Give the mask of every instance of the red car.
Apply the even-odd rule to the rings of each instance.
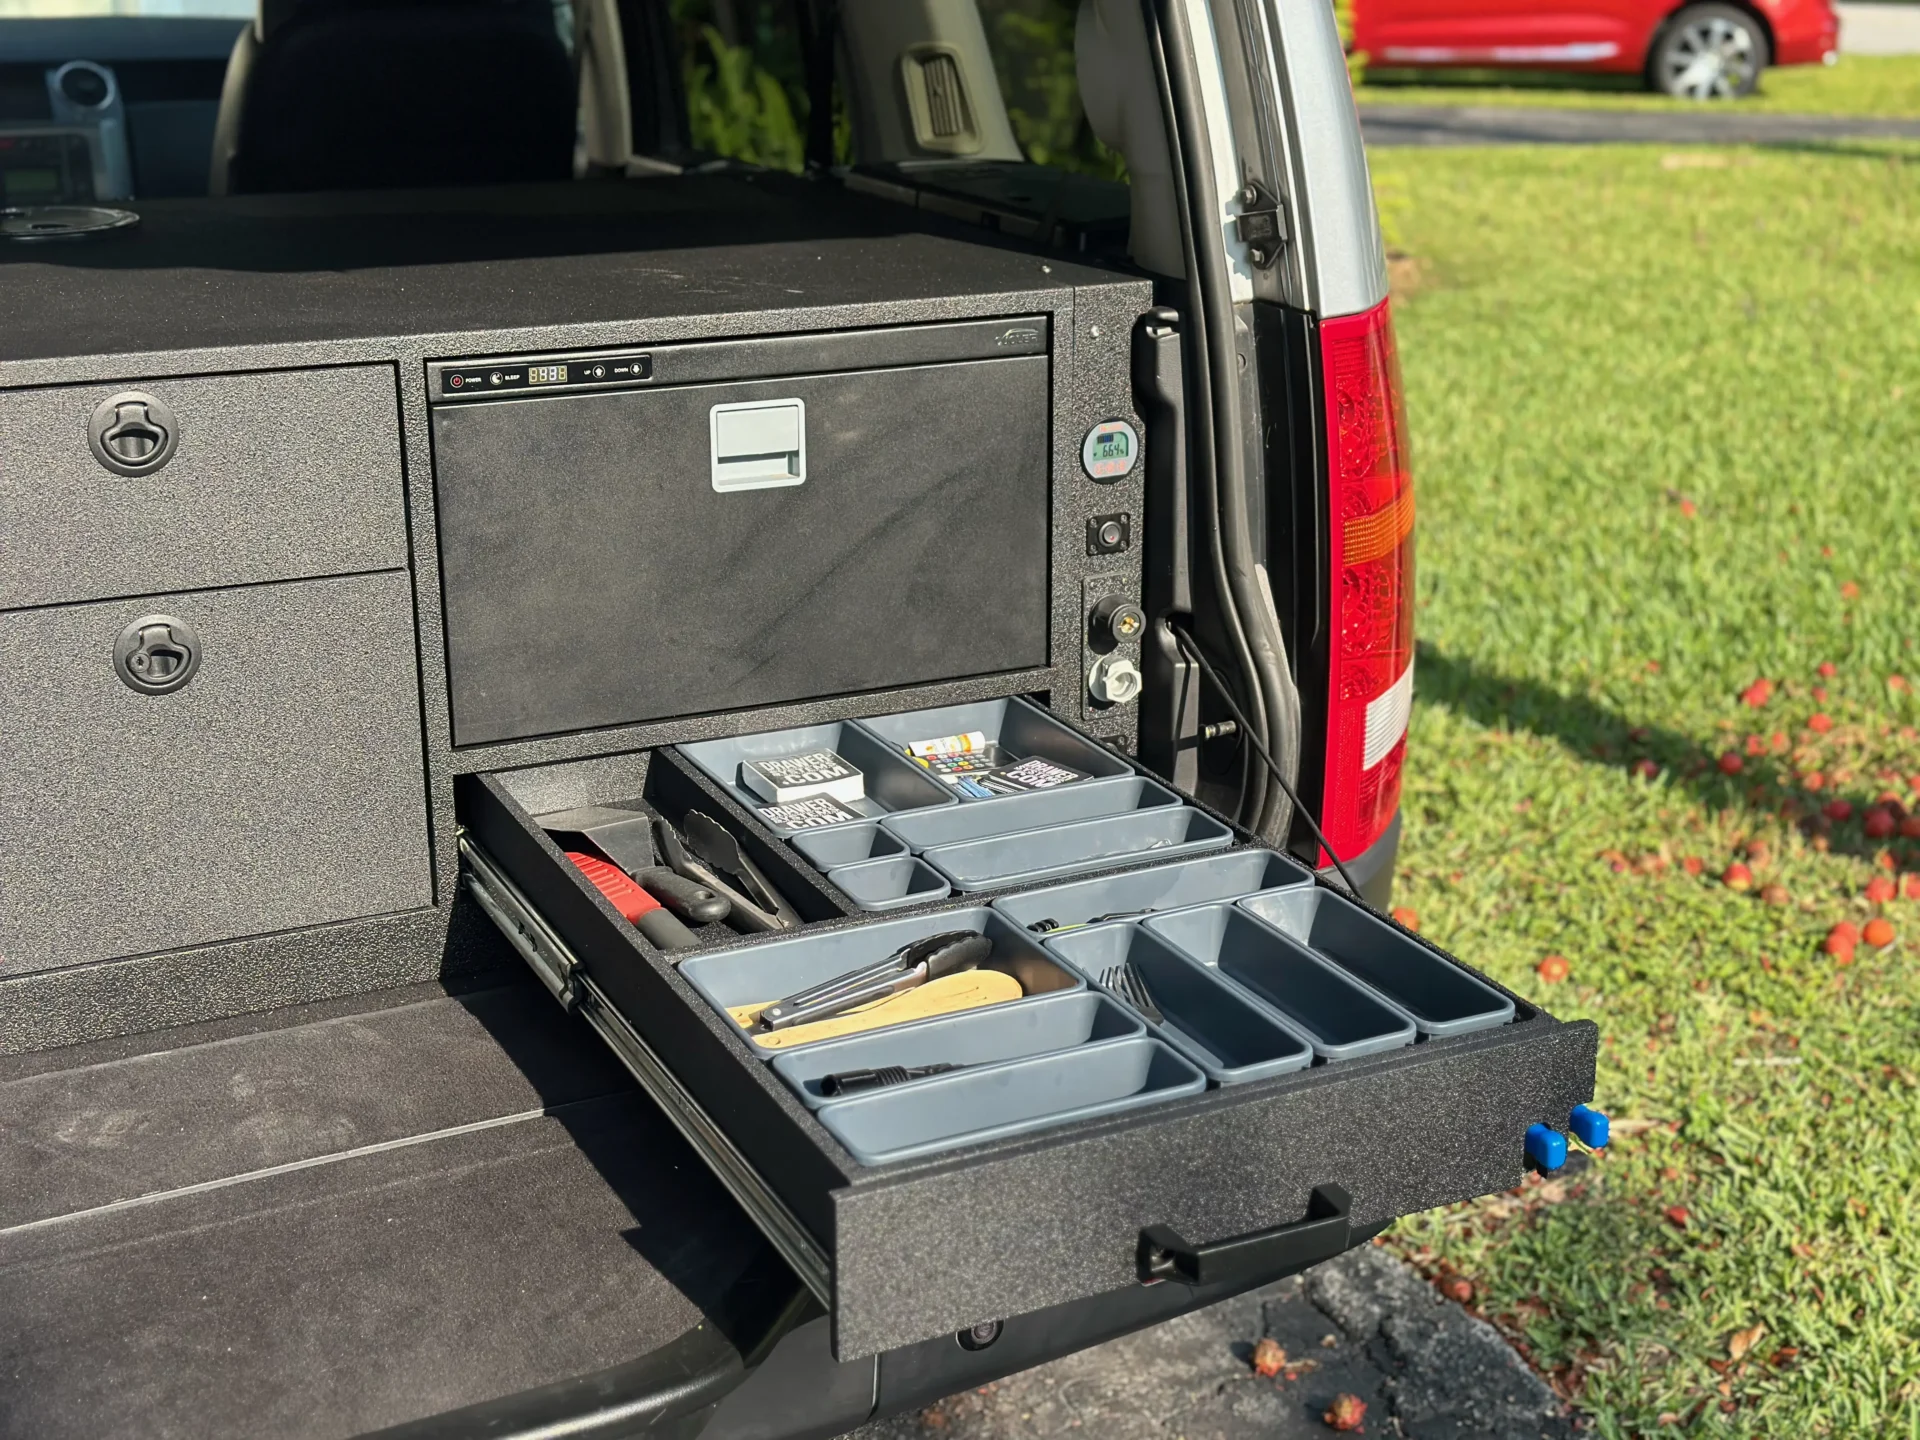
[[[1684,3],[1680,0],[1356,0],[1354,47],[1377,65],[1547,68],[1644,75],[1649,87],[1678,97],[1705,100],[1738,98],[1752,92],[1767,64],[1832,63],[1837,53],[1838,21],[1830,0],[1754,0],[1750,3]]]

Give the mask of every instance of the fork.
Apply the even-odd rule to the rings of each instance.
[[[1164,1023],[1164,1015],[1154,1002],[1146,984],[1135,962],[1129,960],[1122,964],[1111,966],[1099,973],[1099,983],[1135,1009],[1152,1024]]]

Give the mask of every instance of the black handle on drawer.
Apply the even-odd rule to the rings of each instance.
[[[1314,1187],[1304,1220],[1201,1245],[1190,1244],[1169,1226],[1150,1226],[1141,1231],[1138,1250],[1139,1275],[1143,1283],[1166,1279],[1201,1285],[1258,1280],[1334,1257],[1349,1247],[1351,1199],[1343,1187],[1331,1184]]]

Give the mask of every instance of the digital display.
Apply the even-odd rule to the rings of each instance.
[[[1125,460],[1130,454],[1129,436],[1126,432],[1117,430],[1107,432],[1097,437],[1092,446],[1092,459],[1096,461]]]
[[[527,383],[531,386],[565,383],[568,379],[568,366],[564,364],[530,365],[527,372]]]

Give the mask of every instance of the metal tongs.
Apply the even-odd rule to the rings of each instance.
[[[796,928],[803,922],[786,899],[744,852],[735,837],[718,822],[698,810],[688,812],[683,821],[684,840],[663,817],[655,820],[654,837],[664,860],[674,872],[711,890],[731,902],[728,923],[745,932],[769,932]]]
[[[990,958],[994,943],[983,934],[954,930],[909,943],[878,964],[844,974],[781,999],[761,1010],[757,1023],[763,1030],[778,1030],[827,1018],[951,974],[975,968]]]

